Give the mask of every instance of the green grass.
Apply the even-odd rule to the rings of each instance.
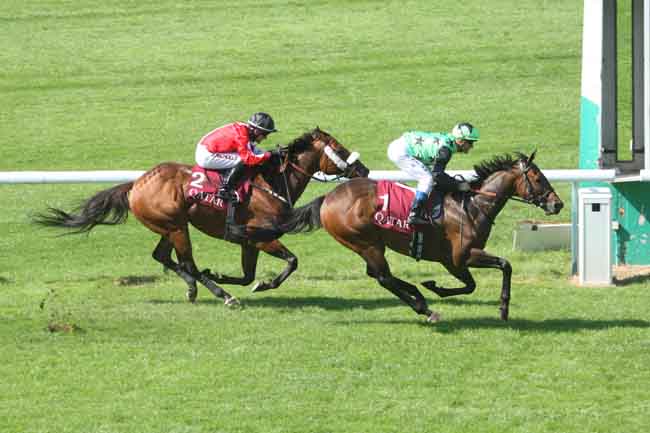
[[[203,289],[195,306],[184,302],[185,285],[149,257],[158,238],[131,218],[124,226],[98,228],[88,236],[58,236],[30,225],[29,216],[49,205],[67,208],[106,185],[0,185],[0,432],[568,432],[645,432],[650,423],[646,367],[650,362],[650,321],[646,320],[650,283],[643,279],[613,288],[577,288],[569,282],[570,254],[566,250],[531,254],[511,251],[513,225],[520,219],[544,219],[540,210],[512,202],[498,218],[487,250],[509,259],[514,269],[510,322],[498,321],[499,271],[476,270],[477,292],[469,296],[442,300],[426,293],[432,308],[441,313],[444,321],[432,327],[367,276],[362,261],[322,232],[283,239],[300,260],[299,269],[279,290],[252,295],[246,287],[225,287],[242,301],[242,309],[229,310]],[[357,151],[371,169],[394,169],[384,154],[387,144],[406,129],[445,130],[461,119],[479,126],[483,138],[471,154],[456,157],[449,168],[462,169],[497,153],[537,149],[541,168],[575,168],[578,162],[581,8],[576,2],[548,1],[427,2],[423,1],[58,2],[7,2],[0,3],[0,104],[1,170],[146,169],[164,160],[192,161],[195,142],[209,129],[259,110],[271,111],[281,131],[267,145],[286,143],[317,124]],[[239,249],[192,231],[198,266],[239,275]],[[458,284],[437,264],[417,263],[389,251],[392,272],[415,283],[433,278],[445,286]],[[257,278],[271,279],[285,264],[262,254]],[[301,203],[329,190],[333,185],[310,186]],[[561,197],[570,202],[568,185],[556,185]],[[568,221],[568,211],[548,221]]]

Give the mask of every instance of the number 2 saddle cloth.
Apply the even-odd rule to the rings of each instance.
[[[410,225],[407,221],[413,199],[415,195],[415,189],[407,186],[400,183],[382,180],[377,182],[376,205],[376,210],[373,216],[373,220],[374,224],[384,229],[407,234],[413,234],[419,225]],[[425,204],[424,209],[428,218],[434,221],[442,217],[442,195],[436,191],[432,191],[429,199]]]
[[[186,201],[192,201],[224,211],[227,211],[227,202],[216,196],[222,182],[222,176],[221,171],[204,169],[196,164],[192,169],[191,181],[184,187],[184,193]],[[234,192],[237,197],[237,204],[248,200],[252,188],[250,180],[251,173],[246,173],[245,180],[238,185]]]

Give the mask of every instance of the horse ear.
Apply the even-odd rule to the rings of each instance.
[[[533,161],[535,157],[537,149],[535,149],[532,153],[528,159],[528,164],[532,164]]]

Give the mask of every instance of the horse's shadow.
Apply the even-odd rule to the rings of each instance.
[[[341,311],[359,309],[364,309],[371,310],[396,307],[405,306],[402,302],[396,299],[385,298],[367,299],[345,299],[333,297],[316,296],[310,297],[302,297],[269,296],[265,297],[257,297],[239,298],[243,308],[249,307],[260,308],[269,308],[278,310],[287,309],[318,308],[329,311]],[[180,299],[156,299],[147,301],[148,303],[157,304],[175,304],[188,302]],[[197,299],[197,304],[223,304],[223,301],[213,298]]]
[[[408,308],[405,304],[398,299],[389,297],[383,298],[365,299],[354,299],[334,297],[318,296],[302,296],[298,297],[276,296],[266,296],[264,297],[254,297],[240,298],[243,307],[253,307],[279,309],[319,308],[328,311],[342,311],[358,309],[375,310],[379,309],[399,307]],[[446,299],[440,302],[457,305],[482,305],[495,306],[499,305],[499,301],[493,301],[470,299]],[[155,304],[170,304],[183,303],[188,302],[180,298],[176,299],[159,299],[149,300],[148,303]],[[222,304],[223,301],[213,298],[197,299],[197,304]]]
[[[305,308],[318,308],[328,311],[343,311],[359,309],[370,310],[377,310],[389,308],[402,308],[406,311],[403,319],[386,319],[370,320],[366,319],[334,321],[334,323],[348,326],[353,323],[366,324],[394,324],[420,326],[442,334],[459,332],[466,330],[493,329],[514,330],[524,333],[538,332],[561,333],[572,333],[586,330],[599,331],[614,328],[650,328],[650,322],[643,320],[593,320],[574,318],[551,319],[545,320],[511,319],[507,321],[500,320],[496,311],[494,317],[469,317],[455,318],[451,315],[436,324],[431,324],[412,316],[410,311],[400,300],[388,298],[360,299],[345,299],[334,297],[314,296],[306,297],[267,296],[256,298],[246,298],[241,300],[243,308],[249,307],[260,308],[270,308],[276,310],[295,310]],[[459,305],[476,305],[495,306],[500,303],[493,301],[455,298],[438,301],[446,304]],[[152,304],[179,304],[188,302],[179,298],[177,299],[157,299],[146,301]],[[206,298],[197,300],[197,304],[222,304],[222,300]]]
[[[553,319],[539,321],[524,319],[512,319],[505,322],[496,317],[448,318],[434,324],[427,323],[423,321],[412,323],[418,326],[427,328],[436,333],[447,334],[468,330],[478,330],[493,329],[514,330],[524,333],[537,333],[541,332],[556,333],[573,333],[586,330],[597,331],[607,330],[613,328],[650,328],[650,322],[643,320],[588,320],[575,318]],[[359,320],[352,323],[384,324],[388,321],[376,320]],[[408,319],[397,321],[392,319],[390,323],[408,324]],[[340,322],[349,325],[351,321]]]

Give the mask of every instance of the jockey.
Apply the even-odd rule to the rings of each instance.
[[[388,157],[402,170],[418,180],[416,192],[407,221],[410,224],[424,223],[423,206],[433,188],[442,192],[451,191],[470,191],[470,183],[458,181],[444,172],[445,168],[455,152],[467,153],[471,150],[474,144],[479,138],[479,131],[469,123],[460,123],[455,125],[450,133],[436,133],[416,131],[410,131],[405,133],[399,138],[391,143],[388,148]]]
[[[226,200],[232,199],[234,195],[233,190],[245,171],[245,166],[256,166],[264,163],[273,157],[280,156],[278,151],[264,151],[257,148],[257,144],[261,142],[271,133],[276,132],[274,121],[270,115],[261,111],[252,115],[246,123],[236,122],[225,125],[212,131],[200,139],[196,147],[195,158],[197,164],[206,169],[223,170],[223,182],[217,194],[219,198]]]

